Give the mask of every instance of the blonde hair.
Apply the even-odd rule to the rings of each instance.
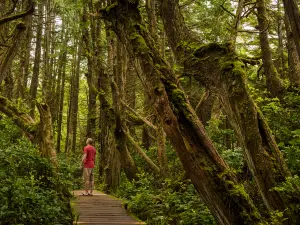
[[[88,144],[92,145],[93,143],[93,139],[91,138],[87,138],[86,143],[87,144]]]

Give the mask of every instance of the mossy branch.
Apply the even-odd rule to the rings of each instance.
[[[0,18],[0,25],[4,24],[11,21],[21,18],[22,18],[33,13],[34,11],[34,3],[32,3],[26,11],[13,15],[2,18]]]
[[[121,100],[122,105],[124,106],[131,112],[140,120],[144,122],[144,124],[145,124],[151,128],[155,130],[157,130],[157,127],[154,125],[149,121],[141,116],[137,113],[136,112],[136,111],[129,106],[123,101]]]
[[[123,129],[123,131],[130,142],[135,148],[138,154],[144,159],[154,172],[158,173],[158,174],[160,173],[160,169],[159,168],[146,154],[138,144],[139,143],[136,143],[132,136],[131,136],[129,132],[128,132]]]
[[[36,134],[38,127],[37,125],[29,115],[25,113],[20,111],[13,103],[4,97],[0,95],[0,111],[12,119],[15,123],[26,135],[30,140],[32,140]]]

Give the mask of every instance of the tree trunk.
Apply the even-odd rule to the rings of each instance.
[[[57,111],[57,132],[56,147],[56,151],[59,153],[61,151],[62,127],[63,115],[64,101],[64,97],[66,78],[66,73],[67,55],[67,51],[66,46],[68,39],[68,33],[64,26],[65,26],[65,22],[63,20],[62,30],[63,44],[62,48],[60,52],[59,58],[58,73],[57,85],[55,93],[56,98],[55,102],[56,102],[55,107]]]
[[[230,41],[232,41],[234,47],[236,44],[237,37],[238,35],[238,31],[240,26],[242,14],[244,6],[244,4],[245,0],[239,0],[238,3],[238,5],[236,10],[235,17],[233,25],[233,29],[231,33]]]
[[[91,17],[87,18],[89,8],[89,13],[94,13],[93,8],[91,5],[91,2],[86,2],[84,5],[84,10],[82,19],[84,23],[89,24],[90,30],[85,27],[83,29],[83,39],[85,47],[87,53],[86,55],[88,63],[88,73],[86,74],[88,86],[89,87],[88,92],[88,114],[87,125],[86,136],[95,139],[96,121],[96,101],[97,93],[96,95],[97,81],[97,77],[99,73],[99,54],[101,51],[100,41],[101,33],[100,34],[101,26],[101,21],[95,19]],[[94,34],[98,29],[98,36]]]
[[[124,111],[123,106],[121,103],[124,98],[124,77],[126,68],[124,68],[123,60],[127,61],[126,56],[125,50],[122,46],[120,42],[117,42],[117,46],[114,69],[114,79],[112,82],[111,87],[112,91],[115,121],[115,126],[114,135],[116,143],[116,147],[120,155],[121,165],[127,177],[130,181],[138,179],[136,175],[138,171],[134,161],[131,156],[127,148],[126,141],[127,139],[124,133],[123,128],[125,126],[124,117],[120,114]]]
[[[163,129],[163,123],[160,123],[156,133],[157,143],[157,156],[159,164],[160,172],[162,176],[166,177],[168,172],[168,162],[166,152],[166,148],[165,143],[166,139],[166,135]]]
[[[284,8],[285,13],[288,18],[292,32],[293,35],[291,36],[293,37],[297,52],[298,52],[298,56],[300,56],[300,16],[298,7],[297,2],[296,0],[283,0]]]
[[[156,0],[146,0],[146,11],[148,15],[149,27],[150,32],[152,36],[156,41],[158,40],[157,29],[156,11]]]
[[[44,7],[42,2],[41,1],[38,5],[38,10],[37,27],[36,40],[35,53],[33,71],[30,87],[30,107],[31,109],[30,114],[32,118],[34,118],[35,104],[36,99],[37,95],[37,91],[39,80],[40,65],[41,57],[41,47],[42,41],[43,21],[43,7]]]
[[[211,91],[207,90],[206,89],[204,96],[196,107],[195,111],[196,111],[201,121],[204,126],[207,126],[209,121],[211,118],[213,112],[213,108],[218,98],[217,99],[217,94]]]
[[[77,59],[76,68],[74,79],[72,97],[72,104],[73,104],[71,113],[72,129],[72,145],[71,149],[73,153],[75,153],[76,147],[77,130],[78,114],[78,105],[79,87],[80,67],[81,58],[82,50],[82,41],[80,41],[78,47]]]
[[[156,48],[153,40],[145,29],[140,16],[137,3],[122,0],[110,6],[105,10],[101,10],[102,16],[106,19],[112,22],[112,27],[131,55],[135,55],[139,60],[147,81],[147,86],[155,102],[154,104],[160,118],[164,123],[164,129],[167,135],[175,149],[184,167],[200,195],[220,224],[244,224],[253,223],[260,221],[260,215],[249,197],[245,192],[242,185],[237,183],[235,176],[229,172],[229,168],[217,152],[207,135],[197,116],[190,105],[185,95],[177,85],[177,81],[173,72],[162,58]],[[127,20],[120,20],[120,18],[127,18]]]
[[[44,67],[42,81],[42,91],[44,100],[47,104],[51,105],[51,87],[50,83],[51,79],[50,58],[50,54],[51,48],[50,50],[51,40],[51,5],[50,0],[45,0],[45,24],[43,50],[44,48],[43,57],[43,63]]]
[[[8,71],[11,67],[13,61],[19,49],[19,47],[21,43],[21,39],[24,33],[25,33],[26,28],[25,24],[21,22],[17,24],[14,31],[12,44],[7,51],[3,58],[0,65],[0,84],[2,83],[6,76]]]
[[[261,51],[262,58],[264,71],[266,78],[266,82],[268,91],[270,92],[273,97],[281,97],[285,90],[284,86],[281,80],[272,60],[272,55],[269,42],[268,33],[268,26],[267,13],[266,9],[265,2],[264,0],[258,0],[257,5],[257,17],[259,28],[259,35]]]
[[[76,73],[76,69],[78,52],[78,43],[75,39],[74,47],[75,49],[74,51],[71,65],[71,69],[70,73],[71,73],[69,89],[68,109],[67,118],[67,129],[66,134],[65,149],[65,153],[69,154],[71,149],[72,149],[73,131],[73,116],[72,114],[74,110],[73,108],[74,106],[73,98],[74,90],[74,85]]]
[[[57,127],[57,139],[56,150],[59,154],[61,148],[61,144],[62,134],[61,136],[62,130],[63,110],[64,106],[64,94],[65,90],[66,72],[65,64],[63,67],[61,83],[60,88],[60,92],[59,99],[58,103],[59,103]],[[66,55],[65,53],[64,61],[66,64]]]
[[[40,121],[37,123],[27,114],[19,110],[17,106],[7,99],[0,96],[0,111],[5,114],[13,120],[34,144],[39,144],[39,150],[42,156],[45,157],[50,158],[53,163],[56,164],[56,155],[54,147],[51,114],[49,106],[45,104],[37,104],[38,109],[40,114]]]
[[[30,64],[29,66],[30,60],[31,43],[32,37],[32,15],[29,15],[24,18],[24,24],[25,22],[27,28],[25,40],[22,46],[22,49],[20,57],[20,61],[19,66],[20,66],[19,75],[17,79],[16,99],[20,98],[24,99],[28,81],[29,72]]]
[[[293,86],[299,86],[300,84],[300,65],[299,58],[295,44],[293,37],[293,34],[290,27],[290,24],[287,17],[285,15],[285,24],[287,36],[287,40],[288,60],[289,69],[288,73],[288,77],[290,81],[290,85]]]
[[[108,72],[104,74],[104,70],[102,64],[99,65],[98,84],[98,88],[100,107],[100,116],[99,127],[100,131],[99,138],[99,175],[105,183],[105,191],[109,192],[119,186],[120,178],[120,170],[121,168],[119,152],[116,150],[116,146],[112,140],[112,135],[111,131],[115,122],[114,112],[112,107],[106,98],[108,91],[109,80],[108,74],[109,73],[113,75],[113,60],[115,53],[115,43],[114,39],[111,34],[106,25],[106,35],[108,46]]]
[[[283,37],[283,23],[281,13],[281,4],[279,0],[277,2],[277,25],[278,43],[278,55],[279,69],[280,77],[283,78],[284,78],[285,65],[284,54]]]
[[[226,113],[232,126],[235,130],[238,139],[240,140],[248,166],[255,180],[266,205],[271,210],[284,210],[286,207],[282,196],[277,192],[272,189],[285,180],[290,174],[268,126],[263,116],[250,96],[245,79],[245,72],[243,69],[243,63],[237,60],[230,44],[211,44],[201,47],[194,37],[190,36],[189,32],[185,26],[179,11],[178,1],[174,2],[170,0],[163,0],[161,7],[161,13],[169,41],[177,57],[182,63],[184,67],[184,73],[194,76],[202,85],[211,90],[216,90]],[[297,202],[300,200],[296,199],[286,201],[290,203]]]

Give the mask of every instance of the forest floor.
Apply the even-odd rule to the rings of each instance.
[[[124,209],[122,205],[122,201],[114,198],[103,193],[94,190],[94,196],[82,196],[83,190],[75,190],[74,193],[75,199],[73,202],[74,208],[76,215],[76,220],[73,224],[82,224],[86,225],[91,224],[91,225],[100,224],[108,224],[106,225],[113,224],[123,225],[132,224],[146,224],[139,221],[132,216]]]

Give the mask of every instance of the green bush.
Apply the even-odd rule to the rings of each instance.
[[[72,224],[73,218],[70,206],[70,201],[71,195],[68,189],[69,185],[69,181],[65,177],[64,173],[61,173],[59,168],[54,168],[48,159],[40,157],[39,153],[33,145],[28,141],[22,138],[14,132],[5,132],[5,130],[17,130],[10,122],[1,120],[0,123],[0,132],[3,134],[0,147],[0,203],[0,225],[12,224]]]
[[[170,179],[168,178],[159,180],[149,174],[139,174],[139,180],[130,183],[129,181],[123,182],[117,192],[117,196],[126,200],[128,209],[136,215],[142,220],[147,222],[147,224],[183,224],[187,225],[200,224],[212,225],[215,224],[214,219],[205,205],[201,201],[193,186],[189,180],[180,181],[175,179]]]

